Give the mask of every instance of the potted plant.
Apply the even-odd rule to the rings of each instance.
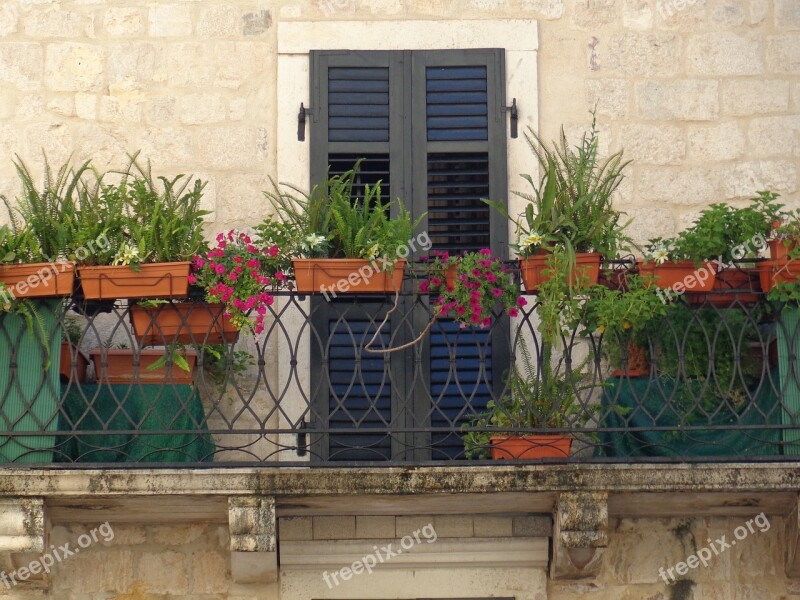
[[[713,299],[715,303],[730,305],[737,297],[729,292],[750,292],[755,279],[755,270],[751,264],[765,248],[775,220],[781,215],[781,206],[774,202],[775,196],[768,193],[761,193],[744,208],[735,208],[725,203],[716,203],[703,210],[693,224],[674,238],[665,240],[657,237],[649,242],[647,259],[639,268],[641,274],[654,278],[657,286],[664,288],[671,288],[677,292],[707,293],[715,290],[728,293]]]
[[[3,256],[0,267],[0,280],[5,284],[7,292],[15,297],[50,297],[71,295],[73,290],[75,264],[67,258],[72,241],[75,219],[75,197],[83,176],[90,168],[88,161],[76,169],[66,162],[54,176],[45,155],[44,160],[44,179],[41,189],[37,186],[31,173],[18,155],[13,162],[21,185],[21,194],[15,198],[13,203],[5,196],[0,196],[7,209],[10,226],[0,231],[0,252]]]
[[[80,261],[79,272],[83,294],[86,299],[147,298],[185,297],[188,292],[190,261],[194,256],[204,253],[207,246],[203,232],[203,217],[208,213],[200,207],[205,182],[180,174],[171,179],[158,177],[160,184],[153,178],[150,165],[142,166],[133,154],[130,165],[117,185],[98,184],[94,191],[85,195],[81,204],[81,223],[89,215],[96,215],[98,220],[81,226],[90,233],[82,232],[81,238],[91,238],[100,227],[109,240],[110,252],[90,254]]]
[[[101,384],[133,384],[192,385],[197,356],[193,349],[148,350],[144,349],[111,348],[104,347],[92,349],[89,354],[94,365],[97,382]]]
[[[527,301],[519,295],[518,287],[509,268],[505,266],[499,258],[492,255],[490,249],[482,249],[477,252],[469,252],[459,257],[452,257],[446,252],[437,253],[429,271],[429,277],[420,284],[419,292],[437,295],[433,303],[435,316],[451,318],[461,323],[462,327],[487,327],[491,325],[495,310],[499,308],[499,315],[507,311],[512,318],[518,315],[518,307],[527,305]]]
[[[627,275],[625,290],[614,290],[601,286],[593,286],[592,291],[588,298],[585,324],[588,331],[595,331],[602,335],[601,350],[614,369],[611,377],[647,377],[650,372],[647,341],[643,334],[644,327],[654,319],[661,317],[667,312],[667,304],[652,281],[636,275]]]
[[[614,209],[611,197],[623,180],[623,171],[630,161],[623,161],[622,150],[602,161],[599,156],[599,140],[594,113],[591,130],[584,133],[579,145],[573,149],[568,142],[563,128],[559,139],[549,146],[530,128],[526,138],[542,172],[542,178],[537,182],[529,175],[522,175],[532,188],[530,193],[514,192],[529,203],[519,219],[511,217],[502,202],[485,201],[515,223],[518,241],[515,248],[519,254],[523,281],[528,292],[535,293],[544,279],[549,254],[556,252],[567,255],[570,268],[568,275],[570,283],[574,283],[577,272],[594,283],[598,281],[602,257],[613,258],[626,246],[629,240],[623,233],[627,223],[622,223],[622,213]]]
[[[409,243],[412,233],[423,217],[412,224],[410,214],[399,199],[389,202],[382,202],[380,182],[364,186],[362,198],[354,192],[354,183],[361,160],[353,168],[341,175],[330,176],[323,184],[315,186],[308,195],[292,187],[290,192],[281,191],[276,185],[274,192],[264,192],[276,210],[276,217],[286,225],[283,231],[292,231],[290,238],[278,243],[290,257],[297,291],[301,293],[381,293],[397,291],[401,288]],[[260,229],[275,232],[275,226],[262,224]],[[394,208],[398,214],[391,215]]]
[[[508,374],[504,394],[498,401],[492,400],[487,403],[487,410],[473,418],[464,428],[465,455],[469,458],[518,459],[568,458],[574,437],[565,430],[579,426],[590,415],[590,410],[582,404],[578,396],[584,388],[581,382],[583,375],[581,369],[570,369],[560,359],[554,367],[552,353],[544,353],[541,358],[539,370],[535,367],[529,351],[524,343],[520,343],[521,365],[515,364]],[[553,429],[562,431],[534,433],[525,433],[521,430],[542,430]]]
[[[243,329],[259,335],[263,330],[268,309],[274,302],[274,296],[267,290],[274,283],[267,273],[274,273],[274,262],[280,251],[276,246],[261,248],[254,244],[255,240],[247,233],[231,230],[225,234],[218,234],[216,247],[210,250],[205,257],[198,256],[193,259],[193,272],[190,276],[190,282],[198,284],[205,291],[205,300],[210,305],[204,312],[218,325],[222,324],[223,335],[226,321],[237,330]],[[206,322],[204,330],[195,333],[195,340],[202,341],[211,329]],[[222,306],[221,322],[217,310]],[[253,321],[248,316],[252,313],[256,314]],[[203,310],[198,315],[203,317]]]
[[[210,304],[206,302],[174,302],[161,299],[140,301],[130,307],[130,317],[135,337],[141,346],[166,346],[176,343],[188,345],[195,344],[229,344],[235,341],[239,331],[229,318],[224,318],[225,306],[220,303]]]

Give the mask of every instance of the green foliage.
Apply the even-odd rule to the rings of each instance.
[[[288,186],[288,191],[282,190],[273,181],[274,191],[263,192],[275,209],[276,217],[283,226],[274,225],[269,219],[256,228],[262,240],[270,238],[281,248],[281,252],[291,257],[322,258],[363,258],[372,260],[379,257],[396,258],[399,249],[405,246],[424,215],[412,224],[410,214],[399,199],[389,202],[382,201],[380,181],[373,186],[365,185],[363,197],[355,197],[354,187],[361,161],[360,159],[353,168],[341,175],[328,176],[325,182],[316,186],[307,194],[292,186]],[[391,212],[396,205],[398,213],[392,217]]]
[[[20,229],[15,233],[5,224],[0,227],[0,264],[23,263],[32,263],[41,258],[41,252],[35,238],[30,229],[26,228]]]
[[[191,260],[195,255],[204,254],[208,250],[203,231],[203,217],[210,213],[200,207],[206,182],[181,174],[169,179],[163,176],[153,177],[150,162],[143,164],[138,161],[138,155],[132,155],[129,169],[124,175],[118,189],[125,201],[126,219],[130,246],[138,250],[139,261],[145,263],[183,261]],[[117,261],[124,260],[119,255]]]
[[[776,222],[780,220],[782,215],[782,205],[776,203],[777,195],[771,192],[759,192],[746,208],[735,208],[725,203],[714,203],[702,211],[691,227],[687,228],[676,237],[671,239],[656,238],[651,240],[647,248],[651,259],[666,259],[674,261],[689,260],[699,263],[707,259],[721,258],[724,262],[757,257],[766,247],[766,242]]]
[[[35,262],[43,260],[53,261],[65,258],[69,255],[73,244],[75,224],[77,220],[76,193],[80,187],[82,178],[90,168],[88,160],[76,169],[68,161],[61,166],[55,174],[52,170],[46,156],[44,156],[44,173],[41,187],[34,181],[34,177],[18,155],[13,162],[22,188],[20,195],[16,197],[13,204],[6,196],[0,196],[7,209],[12,231],[16,235],[27,230],[36,239],[39,256],[20,257]]]
[[[235,378],[245,372],[251,366],[256,364],[254,358],[249,352],[241,350],[234,350],[230,347],[225,345],[200,345],[199,351],[203,357],[203,366],[205,371],[216,385],[220,386],[230,382],[230,378]]]
[[[623,180],[623,171],[630,161],[624,161],[622,150],[603,160],[599,157],[599,140],[595,116],[593,112],[591,130],[584,133],[578,146],[571,148],[562,127],[560,138],[549,146],[530,128],[525,137],[543,173],[541,180],[537,182],[529,175],[522,175],[532,188],[530,193],[514,192],[529,203],[519,219],[513,219],[499,202],[485,201],[517,224],[518,250],[523,257],[532,254],[541,248],[553,245],[564,250],[573,263],[575,253],[596,251],[612,258],[630,242],[623,232],[627,224],[622,222],[622,213],[614,209],[611,197]]]
[[[505,393],[498,401],[487,402],[487,411],[476,416],[463,427],[466,458],[488,458],[492,437],[515,434],[522,429],[562,429],[581,426],[595,411],[581,402],[579,394],[589,387],[582,383],[584,376],[583,365],[577,368],[566,366],[563,359],[555,360],[551,352],[546,351],[539,357],[538,366],[534,364],[531,353],[523,341],[518,345],[521,356],[507,374]]]

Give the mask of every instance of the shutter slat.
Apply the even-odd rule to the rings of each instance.
[[[328,68],[328,142],[387,142],[389,138],[390,109],[389,104],[389,68],[364,67],[362,68]]]

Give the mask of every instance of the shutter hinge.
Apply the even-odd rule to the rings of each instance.
[[[518,138],[518,111],[516,102],[516,98],[513,98],[511,106],[502,108],[503,112],[510,112],[510,138]]]
[[[307,116],[311,111],[313,109],[304,107],[304,103],[302,101],[301,103],[298,116],[298,124],[297,137],[298,141],[305,141],[305,127]]]

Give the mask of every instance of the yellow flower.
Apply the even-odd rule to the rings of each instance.
[[[598,332],[601,334],[605,331],[605,327],[604,325],[600,325],[598,328]]]
[[[532,246],[540,245],[544,240],[543,236],[542,236],[536,232],[532,232],[521,241],[521,246],[525,248]]]
[[[624,323],[623,321],[623,329],[630,329],[632,326],[633,325],[629,322],[625,321]]]

